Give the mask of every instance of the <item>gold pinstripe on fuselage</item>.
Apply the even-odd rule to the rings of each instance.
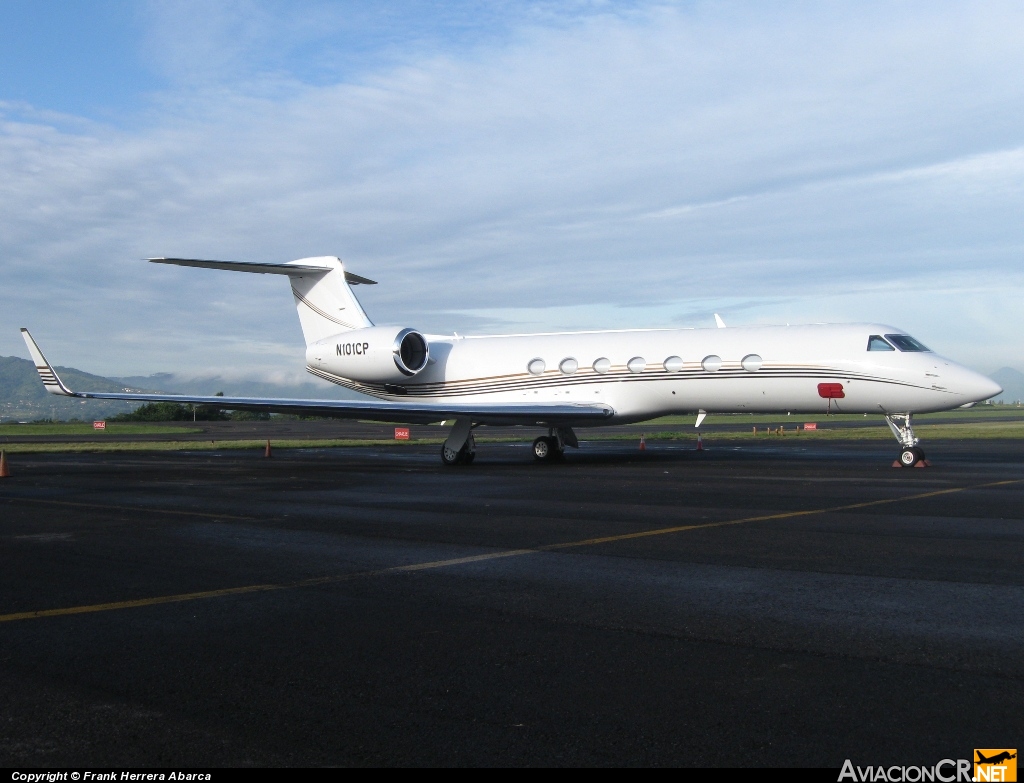
[[[538,375],[522,373],[437,382],[403,384],[404,393],[396,394],[387,390],[391,385],[356,382],[317,368],[307,367],[308,372],[343,387],[383,399],[395,399],[411,397],[434,398],[483,395],[600,384],[677,381],[757,379],[774,378],[843,378],[924,389],[929,387],[900,380],[830,367],[814,365],[765,365],[755,373],[748,372],[737,363],[733,366],[725,365],[713,374],[704,370],[698,365],[673,372],[658,370],[633,373],[624,365],[611,368],[606,374],[590,370],[567,375],[555,370]]]

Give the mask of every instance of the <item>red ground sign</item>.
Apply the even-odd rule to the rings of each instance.
[[[397,440],[406,440],[410,439],[410,432],[409,428],[400,427],[396,427],[394,437]]]
[[[805,423],[803,426],[805,431],[806,430],[816,430],[817,428],[817,424],[815,423]]]
[[[94,430],[105,430],[106,422],[104,421],[94,421],[93,426]]]

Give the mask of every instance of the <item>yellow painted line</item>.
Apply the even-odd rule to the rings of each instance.
[[[100,612],[190,601],[211,598],[316,586],[393,573],[418,571],[533,553],[538,550],[523,549],[503,551],[472,556],[398,566],[370,571],[311,578],[289,583],[270,583],[139,599],[54,609],[22,612],[0,615],[0,622]]]
[[[99,604],[45,610],[31,611],[0,615],[0,622],[6,622],[29,619],[100,612],[148,606],[217,597],[283,589],[286,585],[266,584],[174,595]]]
[[[510,550],[438,561],[388,568],[376,573],[401,572],[409,572],[433,569],[449,566],[483,561],[507,557],[512,557],[539,552],[540,548],[530,549]]]
[[[169,515],[190,516],[219,519],[250,520],[254,517],[239,516],[224,514],[215,514],[204,512],[195,512],[169,509],[97,504],[10,496],[0,496],[0,500],[11,502],[18,502],[33,503],[107,510],[126,511],[136,513],[142,512]]]
[[[703,529],[708,529],[754,522],[786,519],[854,510],[1024,482],[1024,478],[963,487],[958,487],[899,497],[822,508],[755,516],[723,521],[671,527],[541,546],[529,549],[506,550],[470,556],[396,566],[376,570],[313,578],[287,583],[270,583],[90,605],[14,613],[0,615],[0,623],[29,619],[101,612],[220,597],[324,585],[388,574],[413,572],[436,569],[463,564],[594,545]]]
[[[536,547],[538,551],[551,551],[627,540],[674,533],[744,524],[752,522],[776,520],[840,512],[961,492],[1023,482],[1024,478],[972,486],[946,489],[895,498],[890,498],[838,506],[749,517],[724,521],[669,527],[630,533]]]

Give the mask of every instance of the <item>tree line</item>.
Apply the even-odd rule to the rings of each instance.
[[[144,404],[133,411],[115,415],[107,420],[115,422],[155,422],[178,421],[265,421],[270,419],[270,413],[253,411],[226,411],[201,405],[195,405],[172,402],[153,402]]]

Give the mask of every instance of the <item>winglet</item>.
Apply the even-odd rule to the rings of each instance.
[[[40,377],[47,392],[58,395],[75,396],[73,392],[65,386],[43,355],[38,346],[26,328],[21,328],[21,332]]]
[[[714,317],[718,328],[726,328],[726,324],[720,316],[720,315],[715,312]]]

